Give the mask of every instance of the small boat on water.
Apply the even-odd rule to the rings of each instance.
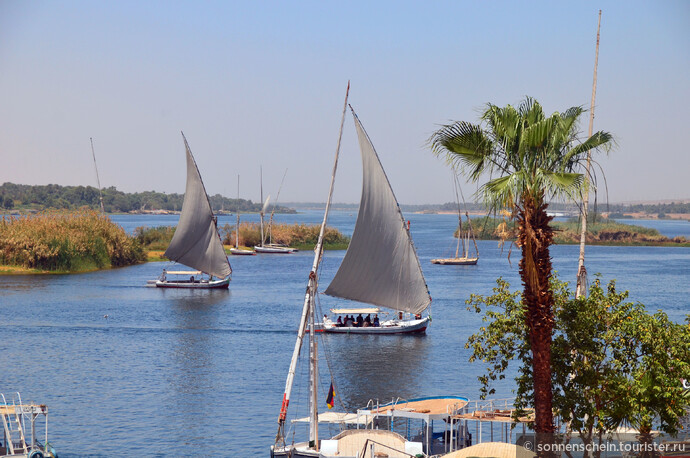
[[[149,280],[158,288],[214,289],[228,288],[232,269],[224,250],[217,226],[217,218],[215,217],[197,166],[184,134],[182,134],[186,151],[187,177],[185,195],[178,225],[169,246],[164,255],[169,259],[194,269],[194,271],[164,271],[157,280]],[[170,279],[167,275],[174,275]]]
[[[260,215],[260,238],[261,236],[260,244],[254,247],[254,251],[258,253],[269,254],[290,254],[298,251],[298,249],[292,248],[284,244],[272,243],[272,222],[276,204],[274,202],[274,208],[271,213],[268,229],[269,243],[265,243],[264,224],[264,218],[266,210],[267,210],[270,198],[270,193],[264,203]],[[262,172],[260,181],[261,185],[261,199],[263,202],[263,195]],[[278,192],[278,197],[282,188],[282,181],[281,186]],[[284,181],[285,174],[283,178]]]
[[[3,435],[0,444],[0,458],[16,457],[29,458],[56,458],[57,454],[48,441],[48,406],[33,403],[23,404],[20,393],[16,393],[9,401],[4,394],[0,394],[0,421],[2,425]],[[42,414],[44,421],[37,421]],[[43,437],[43,443],[39,439]]]
[[[239,182],[240,177],[238,174],[238,186],[237,209],[237,220],[235,232],[235,247],[229,249],[231,254],[236,255],[254,255],[256,254],[254,250],[248,250],[239,248],[239,239],[240,217],[240,205]]]
[[[458,214],[457,244],[454,258],[446,258],[432,259],[430,263],[442,265],[476,265],[478,261],[479,257],[477,245],[468,212],[465,209],[465,214],[467,218],[467,230],[463,230],[462,214],[460,208],[460,202],[458,194],[459,185],[457,175],[454,174],[455,191]],[[470,255],[470,236],[474,244],[475,251],[473,256]],[[460,256],[460,247],[462,243],[462,256]]]

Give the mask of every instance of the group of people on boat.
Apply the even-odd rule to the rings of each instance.
[[[360,313],[356,318],[352,315],[346,315],[344,319],[339,315],[336,322],[336,327],[380,327],[380,323],[377,313],[372,320],[370,313],[365,318]]]

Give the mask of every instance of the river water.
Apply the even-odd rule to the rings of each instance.
[[[20,391],[24,399],[47,404],[50,410],[50,439],[61,456],[266,456],[272,443],[313,253],[308,251],[289,255],[230,257],[234,272],[229,291],[176,291],[144,287],[147,279],[156,278],[168,263],[153,263],[86,274],[38,276],[0,276],[0,392]],[[441,395],[460,395],[477,400],[482,364],[468,362],[467,337],[480,327],[481,317],[467,310],[464,303],[471,293],[489,294],[498,276],[508,279],[515,290],[520,288],[517,267],[520,251],[514,247],[509,261],[507,244],[502,251],[494,241],[479,241],[480,259],[478,266],[440,266],[430,264],[430,259],[454,254],[456,216],[408,214],[411,231],[432,296],[432,323],[425,337],[330,335],[321,344],[322,400],[328,390],[327,367],[331,368],[337,389],[337,410],[353,410],[370,400]],[[592,246],[587,248],[587,267],[590,274],[601,273],[603,280],[617,279],[618,288],[630,290],[630,300],[644,303],[650,311],[662,310],[679,323],[690,310],[690,248]],[[562,279],[574,280],[579,247],[567,245],[552,247],[553,264]],[[135,227],[177,224],[177,216],[125,216],[112,217],[130,233]],[[292,415],[306,415],[306,387],[303,375],[307,363],[301,362],[290,408]],[[323,290],[335,273],[345,251],[327,251],[322,265],[321,282]],[[666,235],[690,237],[690,222],[648,221]],[[333,212],[330,224],[351,235],[357,212]],[[279,222],[319,223],[323,213],[309,210],[295,215],[276,215]],[[513,382],[507,380],[496,384],[498,398],[512,397]],[[319,304],[323,310],[347,303],[321,295]],[[234,216],[221,216],[219,224],[234,223]],[[256,221],[257,215],[243,215],[243,220]]]

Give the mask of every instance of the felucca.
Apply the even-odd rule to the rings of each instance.
[[[185,195],[178,225],[164,256],[171,260],[197,270],[194,271],[174,271],[164,270],[159,279],[154,281],[156,287],[167,288],[184,288],[205,289],[228,288],[232,269],[225,253],[217,227],[217,218],[215,217],[197,166],[184,134],[182,133],[186,152],[187,176]],[[169,279],[168,275],[174,275],[173,279]]]
[[[431,300],[413,245],[396,201],[377,155],[356,114],[352,111],[359,139],[364,167],[363,195],[358,218],[350,245],[338,272],[325,292],[330,295],[419,314],[427,308]],[[318,365],[316,303],[318,293],[319,267],[323,252],[323,240],[332,198],[347,101],[346,93],[331,182],[322,224],[316,246],[313,264],[310,272],[296,341],[287,377],[274,446],[270,448],[271,457],[309,458],[355,456],[344,451],[354,443],[361,444],[394,442],[408,452],[421,450],[421,444],[407,441],[392,431],[361,429],[345,431],[329,440],[320,441],[318,429],[320,418],[318,410]],[[309,333],[309,437],[307,441],[289,444],[286,439],[285,425],[299,356],[304,338]],[[333,384],[328,398],[333,402]],[[379,224],[372,224],[374,217]],[[395,454],[389,456],[408,456]]]
[[[240,177],[238,174],[238,186],[237,209],[236,214],[237,212],[237,218],[235,234],[235,247],[230,249],[230,253],[234,255],[254,255],[256,254],[254,250],[247,250],[239,248],[239,239],[240,217],[240,204],[239,185],[239,181]]]
[[[471,220],[466,209],[465,214],[467,218],[467,231],[463,230],[462,217],[460,206],[460,201],[458,192],[459,184],[457,175],[454,172],[454,178],[455,192],[458,215],[458,239],[454,258],[446,258],[432,259],[430,263],[444,265],[476,265],[479,258],[478,250],[476,240],[472,229]],[[470,236],[474,244],[475,252],[475,256],[470,256]],[[462,243],[462,256],[459,256],[459,251]],[[464,205],[464,197],[463,202]]]

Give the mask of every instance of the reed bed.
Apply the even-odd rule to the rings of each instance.
[[[134,232],[135,239],[148,251],[165,251],[169,245],[177,227],[165,226],[159,226],[157,227],[137,227]]]
[[[130,265],[147,260],[142,247],[134,238],[127,235],[123,228],[112,222],[109,218],[91,210],[72,212],[48,212],[30,216],[4,216],[0,222],[0,264],[26,268],[60,272],[85,271]]]
[[[284,244],[294,248],[305,249],[313,248],[317,242],[320,229],[320,225],[273,223],[271,231],[271,239],[272,243]],[[241,223],[239,231],[239,242],[240,246],[252,247],[260,244],[260,225],[256,223]],[[327,227],[324,234],[324,248],[329,249],[346,249],[349,244],[349,238],[333,227]],[[221,230],[224,245],[235,245],[235,227],[226,224]],[[265,243],[269,243],[268,229],[265,225],[264,229]]]

